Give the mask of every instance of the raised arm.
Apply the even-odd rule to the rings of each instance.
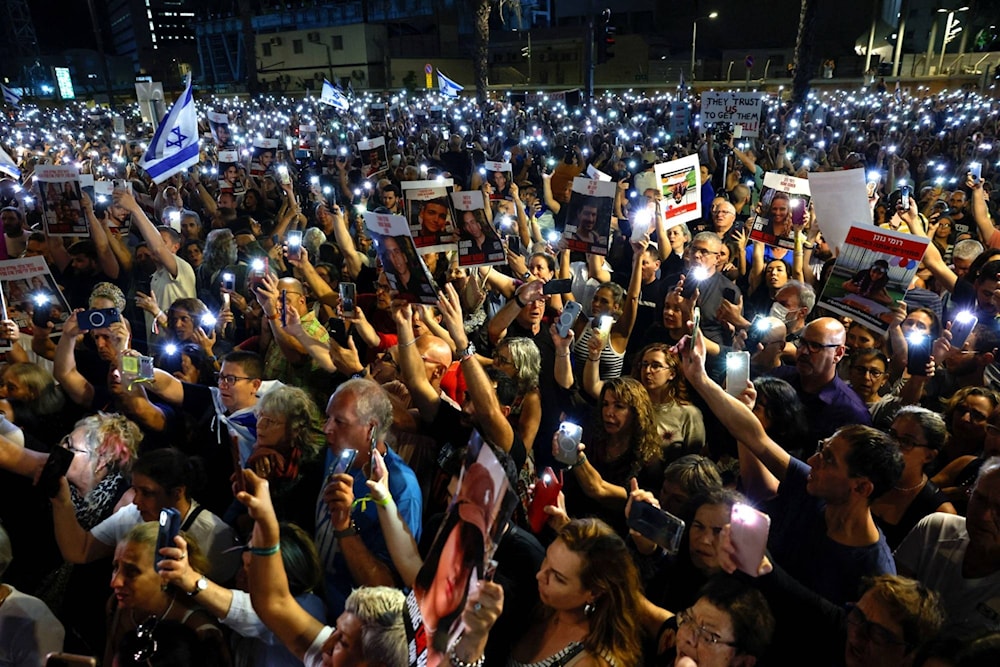
[[[412,402],[425,422],[432,422],[436,417],[442,398],[427,378],[423,362],[417,349],[412,324],[412,306],[401,299],[394,299],[392,303],[392,313],[397,329],[397,357],[403,382],[409,389]]]
[[[61,338],[56,347],[53,363],[53,376],[74,403],[87,407],[91,405],[95,391],[93,386],[77,369],[75,358],[75,345],[79,331],[76,320],[75,314],[83,309],[78,309],[66,320]]]
[[[96,539],[92,534],[81,527],[76,517],[76,511],[71,499],[68,481],[63,477],[59,481],[60,487],[59,492],[56,497],[52,499],[52,508],[56,540],[63,558],[70,563],[79,564],[91,562],[100,558],[112,555],[114,551],[114,545],[108,545]]]
[[[174,253],[165,243],[160,233],[146,215],[144,211],[138,204],[132,194],[125,190],[116,190],[114,194],[115,202],[129,211],[132,216],[134,227],[137,228],[157,262],[165,268],[172,278],[176,278],[178,274],[178,267]]]

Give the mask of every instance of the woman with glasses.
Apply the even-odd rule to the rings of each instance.
[[[851,387],[874,415],[875,406],[882,398],[880,392],[888,378],[888,360],[882,352],[874,349],[858,348],[849,356],[847,373]]]
[[[904,462],[904,468],[898,483],[872,503],[871,512],[876,523],[882,531],[890,548],[895,549],[912,528],[925,516],[934,512],[956,513],[955,508],[944,493],[929,479],[926,470],[938,455],[946,440],[947,432],[944,421],[939,414],[918,406],[905,406],[898,411],[889,430],[890,436],[898,443]]]
[[[518,386],[517,396],[512,404],[508,419],[523,441],[526,449],[531,451],[539,427],[541,416],[541,395],[538,387],[541,362],[539,349],[533,340],[525,337],[505,338],[498,343],[493,355],[493,366],[514,380]]]
[[[964,515],[967,507],[969,494],[979,474],[979,470],[984,462],[994,456],[1000,455],[1000,408],[994,408],[984,426],[985,432],[982,451],[977,455],[966,455],[957,457],[932,478],[932,482],[940,486],[946,497],[950,499],[956,510]]]
[[[958,390],[945,404],[944,418],[949,430],[949,437],[933,469],[937,472],[961,456],[979,456],[983,449],[986,433],[986,425],[991,414],[1000,403],[1000,394],[991,389],[980,386],[969,386]],[[950,484],[939,484],[943,487]]]

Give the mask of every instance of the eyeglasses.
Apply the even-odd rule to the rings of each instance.
[[[376,283],[375,288],[376,293],[381,292],[390,292],[391,288],[388,284]]]
[[[71,435],[67,435],[59,443],[61,447],[75,453],[82,453],[91,456],[91,451],[85,448],[81,448],[74,445]]]
[[[860,365],[851,366],[851,370],[863,375],[868,375],[877,380],[887,373],[885,371]]]
[[[832,348],[836,348],[843,345],[840,343],[821,343],[803,338],[799,338],[800,348],[804,348],[808,350],[809,353],[818,353],[825,349]]]
[[[696,256],[713,255],[720,255],[722,251],[711,251],[705,248],[692,247],[691,250],[692,255]]]
[[[252,381],[256,378],[231,375],[218,375],[217,380],[217,384],[227,387],[231,387],[235,385],[237,381],[242,380]]]
[[[861,638],[883,648],[894,646],[908,646],[907,642],[899,638],[891,631],[883,626],[868,619],[860,608],[850,603],[846,605],[848,611],[847,618],[848,627],[858,633]]]
[[[713,632],[702,625],[697,623],[695,619],[692,611],[689,609],[677,613],[677,619],[678,629],[685,627],[692,632],[696,643],[702,642],[710,647],[726,646],[736,648],[738,644],[732,641],[726,641],[717,633]]]
[[[917,447],[929,448],[929,444],[919,442],[911,436],[898,434],[894,429],[891,428],[887,431],[891,438],[897,442],[901,451],[910,451]]]
[[[388,351],[386,351],[381,354],[375,357],[375,363],[382,363],[388,365],[392,367],[396,370],[400,370],[399,364],[396,361]]]
[[[642,361],[637,365],[640,370],[648,370],[651,372],[659,372],[671,368],[658,362],[652,362]]]
[[[828,445],[828,440],[822,439],[818,441],[816,452],[818,456],[822,467],[835,467],[837,463],[836,458]]]
[[[135,633],[137,644],[133,656],[134,663],[148,663],[156,654],[158,647],[154,634],[158,621],[157,617],[153,616],[137,626]]]
[[[509,358],[505,357],[498,352],[494,352],[493,356],[493,360],[495,364],[502,365],[508,365],[513,366],[514,364],[513,360]]]
[[[260,415],[257,419],[257,426],[260,427],[267,428],[271,426],[277,426],[282,425],[286,422],[283,420],[279,420],[269,416],[264,415]]]

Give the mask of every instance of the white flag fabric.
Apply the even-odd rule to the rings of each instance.
[[[0,172],[4,173],[19,179],[21,175],[20,169],[18,168],[16,163],[8,153],[1,148],[0,149]]]
[[[328,104],[340,111],[349,111],[349,102],[340,89],[332,85],[328,80],[324,78],[323,86],[321,95],[320,102]]]
[[[3,97],[5,101],[15,107],[19,108],[20,104],[21,96],[19,95],[10,88],[3,84],[0,84],[0,88],[2,91]]]
[[[199,162],[199,138],[196,109],[191,88],[191,77],[189,73],[184,92],[171,108],[169,112],[159,125],[151,143],[140,161],[140,166],[145,169],[155,183],[161,183],[174,174]]]
[[[451,97],[457,97],[458,95],[464,88],[438,70],[437,73],[438,77],[439,91],[444,95]]]

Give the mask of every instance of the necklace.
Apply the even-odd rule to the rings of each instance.
[[[176,597],[172,595],[170,601],[164,613],[160,618],[162,619],[166,619],[173,607]],[[139,623],[135,620],[134,609],[130,609],[130,616],[134,626],[138,627]],[[155,616],[154,614],[150,614],[150,616],[145,620],[149,620],[149,618]]]
[[[920,482],[916,485],[909,487],[904,487],[894,486],[894,489],[900,491],[905,492],[909,492],[920,488],[926,484],[928,480],[927,475],[923,474]]]

